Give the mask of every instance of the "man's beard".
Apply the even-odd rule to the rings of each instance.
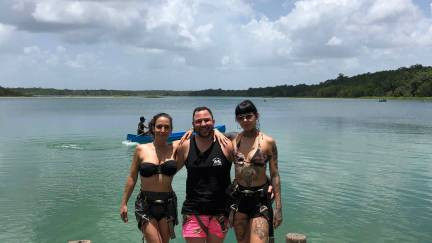
[[[197,136],[201,137],[202,138],[208,138],[212,136],[213,134],[213,129],[209,130],[208,132],[206,131],[204,132],[200,130],[202,129],[195,129],[194,127],[194,130]]]

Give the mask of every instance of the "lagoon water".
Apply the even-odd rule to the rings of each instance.
[[[383,104],[373,100],[343,99],[322,99],[252,98],[261,113],[261,129],[276,139],[279,150],[279,166],[282,182],[284,224],[276,230],[276,242],[284,242],[284,235],[289,232],[304,233],[310,242],[432,242],[432,102],[414,101],[389,101]],[[89,239],[95,242],[140,242],[141,237],[133,215],[133,202],[139,189],[137,186],[129,202],[129,224],[122,223],[119,216],[119,206],[134,147],[123,142],[127,133],[134,133],[141,113],[149,119],[156,112],[168,112],[174,117],[174,130],[184,130],[191,126],[191,112],[195,106],[206,105],[213,109],[217,124],[227,124],[227,131],[239,131],[232,111],[241,98],[170,97],[157,99],[141,98],[1,98],[0,104],[0,242],[64,242],[68,240]],[[185,184],[185,169],[175,175],[174,186],[179,198],[179,208],[184,198]],[[183,242],[178,225],[176,242]],[[231,230],[226,242],[234,242],[234,235]]]

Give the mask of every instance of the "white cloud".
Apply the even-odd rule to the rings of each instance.
[[[335,36],[334,36],[330,39],[329,39],[327,43],[326,44],[326,45],[333,46],[337,46],[342,44],[342,40]]]
[[[198,50],[207,46],[211,41],[210,35],[213,29],[212,21],[204,10],[208,8],[215,11],[233,11],[237,14],[248,12],[247,5],[238,4],[239,1],[230,1],[229,4],[209,1],[201,1],[197,0],[189,1],[174,0],[170,1],[133,1],[125,3],[124,1],[81,1],[49,0],[45,1],[26,2],[23,7],[23,2],[12,9],[23,14],[26,10],[30,16],[23,22],[28,23],[19,27],[36,31],[59,33],[61,38],[70,42],[94,43],[103,41],[124,43],[151,48],[168,49],[189,49]]]
[[[98,61],[97,58],[94,54],[90,53],[80,53],[76,55],[69,59],[65,62],[67,66],[74,68],[85,69],[92,69],[92,67],[94,67],[98,65]]]
[[[37,46],[27,46],[29,47],[24,47],[23,49],[23,53],[27,55],[35,54],[39,55],[41,52],[40,48]]]
[[[325,80],[341,72],[348,74],[419,63],[432,64],[426,57],[432,55],[432,19],[412,0],[314,0],[280,0],[280,12],[268,17],[254,1],[231,0],[223,1],[199,0],[98,1],[36,0],[16,0],[11,3],[0,2],[0,54],[6,51],[17,53],[16,63],[37,63],[38,73],[44,73],[53,80],[57,79],[52,69],[67,71],[80,68],[80,78],[107,80],[114,76],[131,80],[154,79],[169,80],[182,77],[186,80],[200,80],[211,70],[219,71],[217,80],[238,80],[238,84],[227,81],[226,85],[236,85],[240,87],[259,86],[268,79],[277,84],[284,82],[308,82]],[[10,78],[21,79],[23,73],[10,71]],[[118,70],[118,75],[111,75],[108,70]],[[205,84],[210,87],[216,83],[210,81]],[[405,53],[411,53],[409,58],[404,58]],[[63,73],[62,78],[71,76]],[[18,66],[9,70],[19,70]],[[251,83],[241,83],[243,79]],[[106,72],[99,72],[103,67]]]
[[[27,46],[22,49],[23,55],[21,59],[23,60],[22,64],[25,65],[31,66],[35,64],[42,65],[46,65],[46,67],[57,68],[60,66],[77,69],[77,68],[84,69],[90,69],[98,66],[100,63],[97,56],[93,53],[84,52],[80,53],[69,53],[67,49],[62,46],[58,46],[52,49],[44,49],[39,46],[32,45],[34,46]]]
[[[230,62],[230,57],[228,56],[223,56],[221,60],[221,65],[223,66],[227,66]]]
[[[12,34],[15,29],[13,26],[7,25],[0,23],[0,46],[8,41]]]
[[[276,41],[285,39],[286,37],[282,32],[275,27],[276,24],[268,20],[268,18],[264,17],[258,21],[254,20],[250,21],[245,27],[244,25],[244,30],[251,33],[255,39],[256,38],[259,41]]]
[[[66,48],[60,45],[61,46],[57,46],[56,49],[56,50],[58,53],[62,53],[66,52]]]
[[[284,52],[294,59],[317,58],[351,57],[358,54],[359,48],[378,49],[399,48],[409,46],[426,46],[431,45],[431,20],[422,15],[418,8],[409,0],[396,0],[391,2],[384,0],[364,0],[360,1],[334,0],[305,0],[296,2],[293,11],[272,22],[266,19],[259,21],[253,20],[245,26],[249,32],[255,33],[259,40],[265,39],[272,44],[276,44],[275,49],[279,50],[289,48],[294,51]],[[275,51],[275,59],[280,52],[280,51]],[[277,41],[284,38],[284,42],[277,43]]]
[[[140,18],[139,9],[132,8],[136,5],[124,4],[126,5],[112,4],[110,5],[105,2],[74,1],[58,0],[49,0],[47,1],[41,1],[36,3],[34,11],[32,13],[32,17],[38,22],[52,24],[75,25],[86,25],[90,26],[92,25],[107,26],[120,29],[130,27],[133,21]]]
[[[186,59],[184,57],[178,56],[173,58],[173,62],[174,64],[178,64],[182,65],[186,63]]]
[[[385,0],[376,0],[372,2],[372,6],[368,9],[364,18],[367,22],[372,23],[376,23],[383,22],[385,23],[394,20],[399,20],[400,17],[404,18],[416,18],[420,13],[418,9],[414,6],[410,0],[392,0],[391,4]]]

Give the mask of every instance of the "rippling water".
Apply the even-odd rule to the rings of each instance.
[[[271,99],[255,98],[255,102],[261,114],[261,129],[277,140],[280,160],[279,165],[282,183],[284,223],[276,232],[277,242],[282,242],[287,232],[298,232],[306,234],[310,242],[432,242],[432,103],[419,101],[389,101],[381,104],[373,100],[319,99]],[[194,98],[176,97],[158,99],[124,98],[0,98],[0,242],[63,242],[74,239],[90,239],[94,242],[140,242],[140,237],[133,215],[133,203],[138,187],[129,202],[130,222],[124,225],[119,218],[118,209],[134,146],[124,142],[125,135],[135,131],[139,116],[143,114],[149,119],[155,112],[167,112],[173,115],[175,130],[190,128],[191,114],[194,107],[204,105],[212,107],[217,124],[227,124],[227,131],[238,131],[233,112],[240,98]],[[181,206],[185,189],[185,169],[175,176],[174,185]],[[177,227],[177,242],[183,242],[180,236],[180,227]],[[227,242],[233,241],[234,235],[230,231]]]

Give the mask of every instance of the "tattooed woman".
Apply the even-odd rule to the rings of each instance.
[[[273,242],[274,238],[273,229],[279,226],[282,221],[281,189],[278,168],[278,154],[275,140],[269,136],[260,131],[257,125],[259,114],[254,104],[249,100],[243,100],[235,109],[236,120],[243,129],[233,140],[234,150],[235,178],[232,191],[233,201],[230,210],[230,217],[231,223],[234,227],[237,241],[241,243],[252,242]],[[273,210],[271,201],[267,192],[271,182],[275,198],[275,207]],[[269,165],[270,177],[270,182],[266,174],[267,163]]]
[[[170,238],[175,238],[174,227],[178,222],[177,217],[177,199],[171,185],[173,177],[177,171],[177,163],[174,159],[175,151],[178,145],[178,141],[170,144],[167,141],[172,129],[172,119],[167,113],[160,113],[154,116],[149,126],[150,132],[154,137],[154,142],[137,146],[130,169],[130,173],[127,179],[121,203],[120,212],[120,216],[124,222],[128,222],[127,211],[127,203],[132,193],[139,173],[141,176],[141,190],[135,202],[135,215],[138,222],[138,227],[143,235],[143,241],[154,243],[168,243]]]

